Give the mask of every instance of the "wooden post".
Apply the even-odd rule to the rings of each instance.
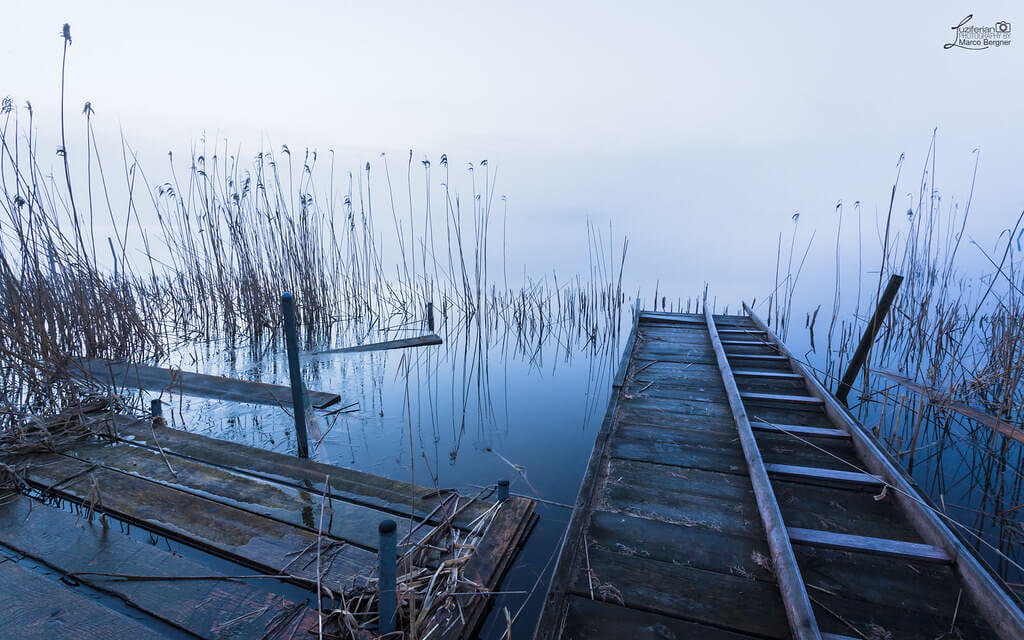
[[[434,311],[434,307],[433,302],[428,302],[426,306],[427,324],[428,322],[428,330],[432,332],[435,330]]]
[[[509,490],[510,482],[506,479],[498,480],[497,489],[498,500],[503,502],[509,499]]]
[[[162,403],[160,399],[151,399],[151,417],[155,420],[162,417]]]
[[[284,319],[285,333],[293,402],[293,409],[296,431],[298,456],[302,458],[309,458],[306,418],[305,393],[301,376],[297,330],[293,297],[291,293],[287,292],[281,294],[281,306]]]
[[[843,375],[836,393],[836,398],[842,402],[844,406],[848,405],[847,397],[857,377],[865,362],[878,331],[887,315],[893,301],[903,280],[902,276],[893,273],[880,299],[870,323],[866,326],[865,331],[849,364]]]
[[[394,632],[396,625],[397,601],[397,565],[396,524],[394,520],[388,519],[379,522],[379,537],[378,560],[379,564],[378,585],[379,618],[378,629],[378,634],[383,635]]]

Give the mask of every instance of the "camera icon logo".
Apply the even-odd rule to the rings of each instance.
[[[1009,22],[1004,21],[1000,21],[995,23],[995,27],[998,32],[1005,33],[1009,33],[1011,30],[1011,26]]]

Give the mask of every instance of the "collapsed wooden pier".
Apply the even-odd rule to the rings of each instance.
[[[748,308],[745,316],[638,313],[559,557],[535,637],[540,640],[591,638],[825,639],[940,638],[1024,638],[1024,620],[1017,602],[1001,582],[987,570],[893,460]]]
[[[388,518],[398,522],[398,553],[426,560],[399,564],[399,573],[433,575],[454,566],[466,587],[429,621],[437,638],[469,637],[484,614],[488,591],[494,591],[535,519],[533,501],[515,496],[499,502],[463,496],[159,426],[141,420],[101,413],[82,417],[110,436],[107,440],[84,439],[65,449],[2,460],[28,485],[0,500],[0,548],[8,560],[24,557],[46,568],[49,576],[15,562],[0,561],[0,590],[8,605],[0,609],[0,636],[23,638],[138,638],[163,637],[240,638],[305,638],[318,633],[317,588],[336,597],[366,586],[378,562],[379,523]],[[473,542],[472,553],[447,561],[430,555],[442,534]],[[123,534],[126,525],[167,537],[195,552],[188,557]],[[226,560],[250,579],[244,580],[196,557]],[[305,599],[282,596],[274,584],[297,584]],[[128,604],[131,616],[105,605],[100,595]]]

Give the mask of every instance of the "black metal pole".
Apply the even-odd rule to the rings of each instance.
[[[284,321],[293,404],[293,411],[295,422],[297,442],[298,456],[302,458],[309,458],[304,385],[301,376],[297,330],[293,295],[285,291],[281,296],[281,305]]]
[[[880,299],[870,323],[866,326],[865,331],[849,364],[843,375],[835,397],[847,406],[847,397],[870,351],[876,335],[888,313],[903,280],[903,276],[892,274],[886,288]]]

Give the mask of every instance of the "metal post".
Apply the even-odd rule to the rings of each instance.
[[[378,551],[379,569],[378,591],[379,613],[378,633],[382,635],[394,632],[396,627],[397,595],[397,558],[396,535],[396,522],[388,518],[379,523],[379,547]]]
[[[428,302],[426,306],[427,321],[428,325],[428,329],[431,331],[435,331],[434,312],[434,306],[432,302]]]
[[[499,501],[504,501],[508,500],[509,496],[509,489],[510,483],[508,479],[503,479],[498,481],[497,488],[497,492]]]
[[[299,350],[293,297],[291,293],[286,292],[281,294],[281,306],[283,315],[293,403],[293,411],[295,422],[298,452],[298,456],[302,458],[309,458],[304,385],[301,378],[299,358]]]
[[[903,280],[903,276],[892,274],[886,288],[880,299],[870,323],[865,327],[865,331],[849,364],[843,375],[835,396],[843,405],[847,405],[847,397],[869,353],[878,331],[887,315],[893,301]]]
[[[151,416],[154,420],[158,419],[162,417],[162,403],[160,399],[151,399]]]

